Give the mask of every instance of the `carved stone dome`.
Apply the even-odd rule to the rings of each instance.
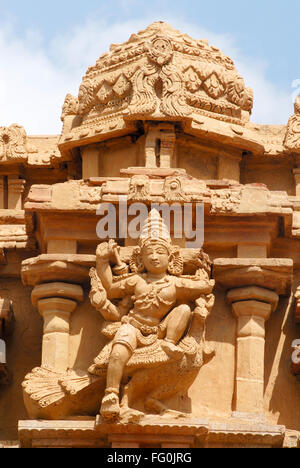
[[[155,22],[137,34],[133,34],[128,41],[120,45],[111,45],[110,52],[102,55],[94,66],[89,68],[80,86],[78,100],[68,94],[63,109],[63,118],[69,115],[77,115],[72,124],[72,128],[78,133],[77,137],[91,136],[92,132],[100,134],[117,128],[121,131],[122,125],[130,125],[129,121],[146,120],[160,120],[175,121],[194,118],[201,115],[239,125],[251,113],[253,102],[252,90],[245,87],[244,81],[235,68],[233,61],[218,49],[209,45],[206,40],[196,40],[174,29],[165,22]],[[69,135],[70,140],[75,136]]]

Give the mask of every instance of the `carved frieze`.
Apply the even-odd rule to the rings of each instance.
[[[211,213],[214,214],[219,213],[217,214],[235,212],[240,204],[241,202],[241,190],[236,191],[228,190],[224,189],[222,190],[214,191],[212,195],[211,208]]]

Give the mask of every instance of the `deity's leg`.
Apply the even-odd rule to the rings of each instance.
[[[117,417],[120,411],[119,396],[120,386],[124,369],[137,346],[136,335],[136,329],[130,325],[126,324],[121,326],[115,336],[111,354],[109,360],[107,372],[107,384],[104,398],[103,398],[100,412],[103,417],[108,418],[112,418]]]
[[[191,317],[191,308],[187,305],[184,304],[177,307],[170,312],[167,327],[166,340],[167,340],[176,344],[182,337],[187,328],[189,322]]]
[[[191,308],[187,305],[184,304],[177,307],[170,312],[167,324],[167,328],[166,335],[165,339],[161,346],[170,356],[179,359],[184,354],[182,350],[175,345],[180,341],[180,340],[186,330],[191,317]]]
[[[120,383],[123,375],[123,371],[125,366],[129,360],[132,354],[132,351],[124,345],[117,343],[113,347],[109,361],[107,372],[107,388],[113,388],[119,392],[120,387]]]
[[[109,361],[107,372],[107,384],[104,398],[103,398],[100,412],[102,416],[108,419],[116,417],[120,413],[119,397],[120,385],[123,374],[124,368],[130,358],[132,354],[132,351],[124,345],[116,343],[113,347],[111,355]]]

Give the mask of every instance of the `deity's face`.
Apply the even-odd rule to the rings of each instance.
[[[167,272],[169,263],[169,254],[168,250],[164,244],[158,241],[154,241],[149,243],[143,247],[141,254],[143,263],[146,269],[149,273],[157,275],[162,274]]]

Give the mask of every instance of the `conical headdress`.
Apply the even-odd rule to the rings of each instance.
[[[169,231],[165,223],[159,213],[156,209],[152,209],[143,227],[139,240],[140,247],[144,247],[146,243],[157,240],[161,242],[169,249],[171,245],[171,239]]]

